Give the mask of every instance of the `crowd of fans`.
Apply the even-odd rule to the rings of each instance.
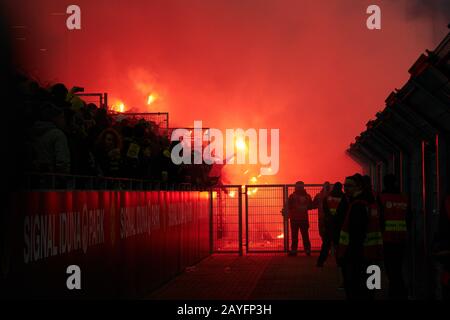
[[[168,137],[160,132],[158,125],[151,121],[140,119],[115,116],[107,111],[106,107],[84,102],[77,94],[82,88],[75,87],[68,90],[64,84],[58,83],[46,88],[24,76],[20,76],[20,93],[24,100],[22,104],[25,117],[25,142],[24,155],[28,167],[27,171],[31,172],[124,178],[136,179],[173,184],[180,184],[184,183],[197,186],[210,186],[217,183],[218,177],[208,177],[212,167],[206,164],[200,165],[175,165],[170,158],[171,150],[177,142],[171,143]]]

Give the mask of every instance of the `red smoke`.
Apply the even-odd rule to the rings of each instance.
[[[150,105],[149,111],[169,111],[171,126],[192,126],[194,120],[203,120],[204,127],[227,128],[280,128],[280,171],[276,177],[266,177],[261,182],[293,182],[300,179],[310,183],[339,180],[360,168],[343,153],[349,144],[365,127],[365,123],[383,108],[384,100],[393,89],[401,86],[407,80],[409,67],[426,48],[432,49],[446,32],[446,22],[435,15],[432,21],[425,16],[414,16],[408,8],[408,1],[367,1],[341,0],[327,1],[193,0],[77,1],[82,11],[82,31],[68,31],[65,26],[67,1],[15,1],[10,3],[11,25],[25,25],[26,29],[12,29],[14,45],[22,55],[22,67],[43,81],[61,81],[70,85],[83,85],[88,92],[107,91],[112,99],[121,99],[128,106],[144,111],[149,92],[158,93],[158,99]],[[366,27],[366,7],[377,3],[382,9],[382,31],[369,31]],[[23,36],[27,40],[16,40]]]

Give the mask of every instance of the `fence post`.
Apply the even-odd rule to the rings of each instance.
[[[286,210],[288,210],[288,185],[284,185],[283,190],[283,217],[284,237],[284,246],[285,252],[289,251],[289,227]]]
[[[238,201],[239,211],[239,218],[238,216],[239,222],[238,220],[239,226],[239,255],[242,256],[243,254],[243,225],[242,202],[242,188],[240,187],[238,187],[238,197],[239,197]]]
[[[213,192],[211,187],[209,191],[210,205],[209,215],[210,239],[210,254],[213,254],[214,250],[214,243],[213,238],[214,234],[213,229]]]
[[[104,93],[104,103],[103,101],[106,111],[108,108],[108,93]]]
[[[245,230],[246,236],[246,253],[250,252],[249,251],[249,230],[248,225],[249,227],[248,218],[248,189],[246,184],[245,186],[245,216],[246,226]],[[242,190],[242,186],[240,189]]]

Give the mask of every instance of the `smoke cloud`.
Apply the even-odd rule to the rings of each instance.
[[[278,176],[265,178],[258,182],[293,182],[297,180],[308,182],[338,181],[360,169],[357,165],[345,155],[346,148],[365,127],[365,123],[383,108],[385,98],[394,88],[399,87],[408,79],[407,70],[424,50],[434,48],[447,31],[448,6],[441,0],[428,1],[308,0],[194,0],[76,1],[82,11],[82,31],[68,31],[65,27],[65,8],[70,4],[55,0],[10,2],[10,16],[14,24],[26,25],[26,29],[16,29],[13,36],[28,38],[14,43],[22,58],[21,65],[41,79],[83,86],[90,92],[109,92],[111,100],[120,99],[129,107],[141,111],[170,112],[170,126],[192,126],[195,120],[202,120],[205,127],[220,128],[280,128],[280,170]],[[382,30],[370,31],[366,28],[366,7],[376,3],[382,8]],[[227,168],[230,182],[245,183],[251,173],[244,174],[246,167]],[[146,105],[147,94],[155,91],[159,98],[150,106]]]

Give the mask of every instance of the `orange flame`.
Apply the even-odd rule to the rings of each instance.
[[[153,94],[149,94],[147,98],[147,105],[150,105],[154,103],[157,99],[158,98],[156,94],[152,93]]]
[[[256,194],[256,193],[258,190],[258,188],[250,188],[247,190],[247,194],[250,196]]]
[[[240,138],[236,139],[236,140],[235,144],[238,150],[246,150],[246,144],[243,138]]]
[[[126,108],[125,104],[121,101],[120,100],[116,101],[111,107],[112,112],[113,111],[122,113],[125,112]]]

